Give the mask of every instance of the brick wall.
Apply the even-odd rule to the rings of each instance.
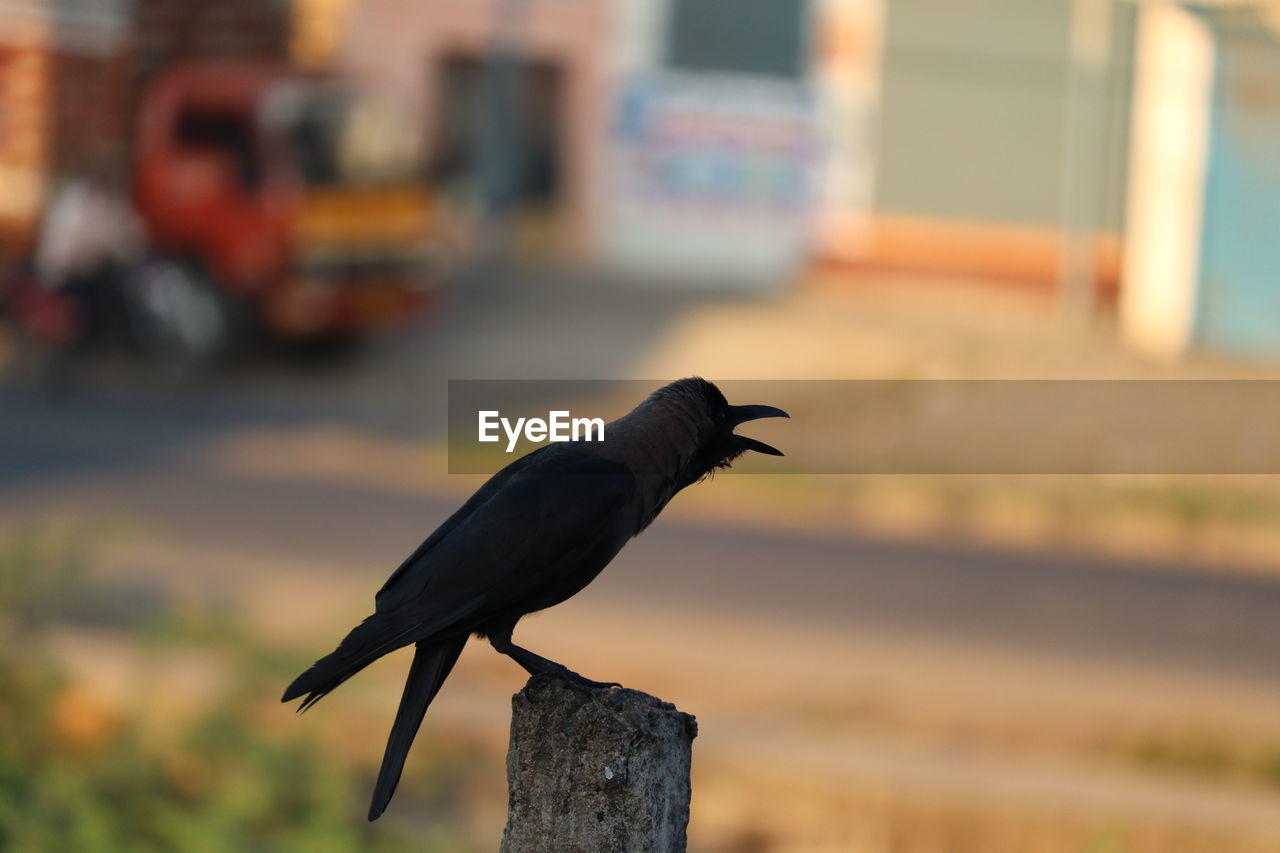
[[[189,0],[135,0],[136,30],[140,73],[144,76],[152,74],[178,59],[229,58],[283,61],[288,58],[291,9],[288,0],[219,0],[212,2],[193,3]]]
[[[110,30],[77,29],[74,21],[55,27],[53,19],[8,18],[0,11],[0,233],[0,237],[28,229],[39,211],[42,194],[53,176],[86,170],[115,172],[122,181],[127,167],[138,91],[150,77],[175,61],[230,58],[282,62],[288,60],[291,13],[290,0],[216,0],[210,3],[187,0],[132,0],[132,17]]]
[[[110,55],[89,55],[59,51],[49,55],[47,119],[49,138],[48,162],[54,172],[63,173],[89,170],[114,172],[117,180],[122,180],[128,146],[131,140],[132,82],[135,73],[132,50],[126,49]]]
[[[0,45],[0,255],[8,244],[21,243],[27,236],[30,224],[38,214],[43,191],[47,148],[46,108],[49,98],[47,87],[47,54],[33,45]]]

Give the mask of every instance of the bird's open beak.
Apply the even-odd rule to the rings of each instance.
[[[733,427],[745,422],[758,419],[775,417],[790,418],[786,412],[778,408],[766,405],[751,405],[729,406],[727,410],[730,422]],[[769,455],[780,456],[784,455],[781,451],[763,442],[748,437],[734,434],[733,443],[736,448],[743,450],[751,450]]]

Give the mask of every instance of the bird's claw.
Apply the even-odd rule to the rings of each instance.
[[[589,679],[565,667],[561,666],[560,670],[554,674],[570,682],[594,689],[622,688],[622,684],[615,682],[602,682]]]

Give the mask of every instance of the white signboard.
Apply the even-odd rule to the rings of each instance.
[[[608,148],[602,238],[609,259],[629,271],[757,289],[785,284],[807,258],[815,204],[814,177],[820,160],[816,148],[814,100],[808,88],[802,84],[743,77],[667,74],[637,74],[625,80],[617,98]]]

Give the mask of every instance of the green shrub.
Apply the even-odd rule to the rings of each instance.
[[[28,532],[0,545],[0,850],[16,853],[120,853],[254,851],[324,853],[432,849],[416,837],[411,845],[388,825],[369,826],[361,812],[368,780],[329,754],[319,741],[261,731],[253,716],[265,696],[275,697],[278,663],[256,653],[241,633],[231,630],[202,641],[234,656],[235,686],[178,731],[159,739],[147,736],[140,718],[95,705],[90,694],[76,688],[48,651],[48,637],[54,626],[49,603],[83,579],[72,553],[51,547],[46,533]],[[185,632],[171,625],[159,633],[175,639]],[[145,635],[154,644],[158,628],[149,624]],[[434,850],[458,849],[446,839]]]

